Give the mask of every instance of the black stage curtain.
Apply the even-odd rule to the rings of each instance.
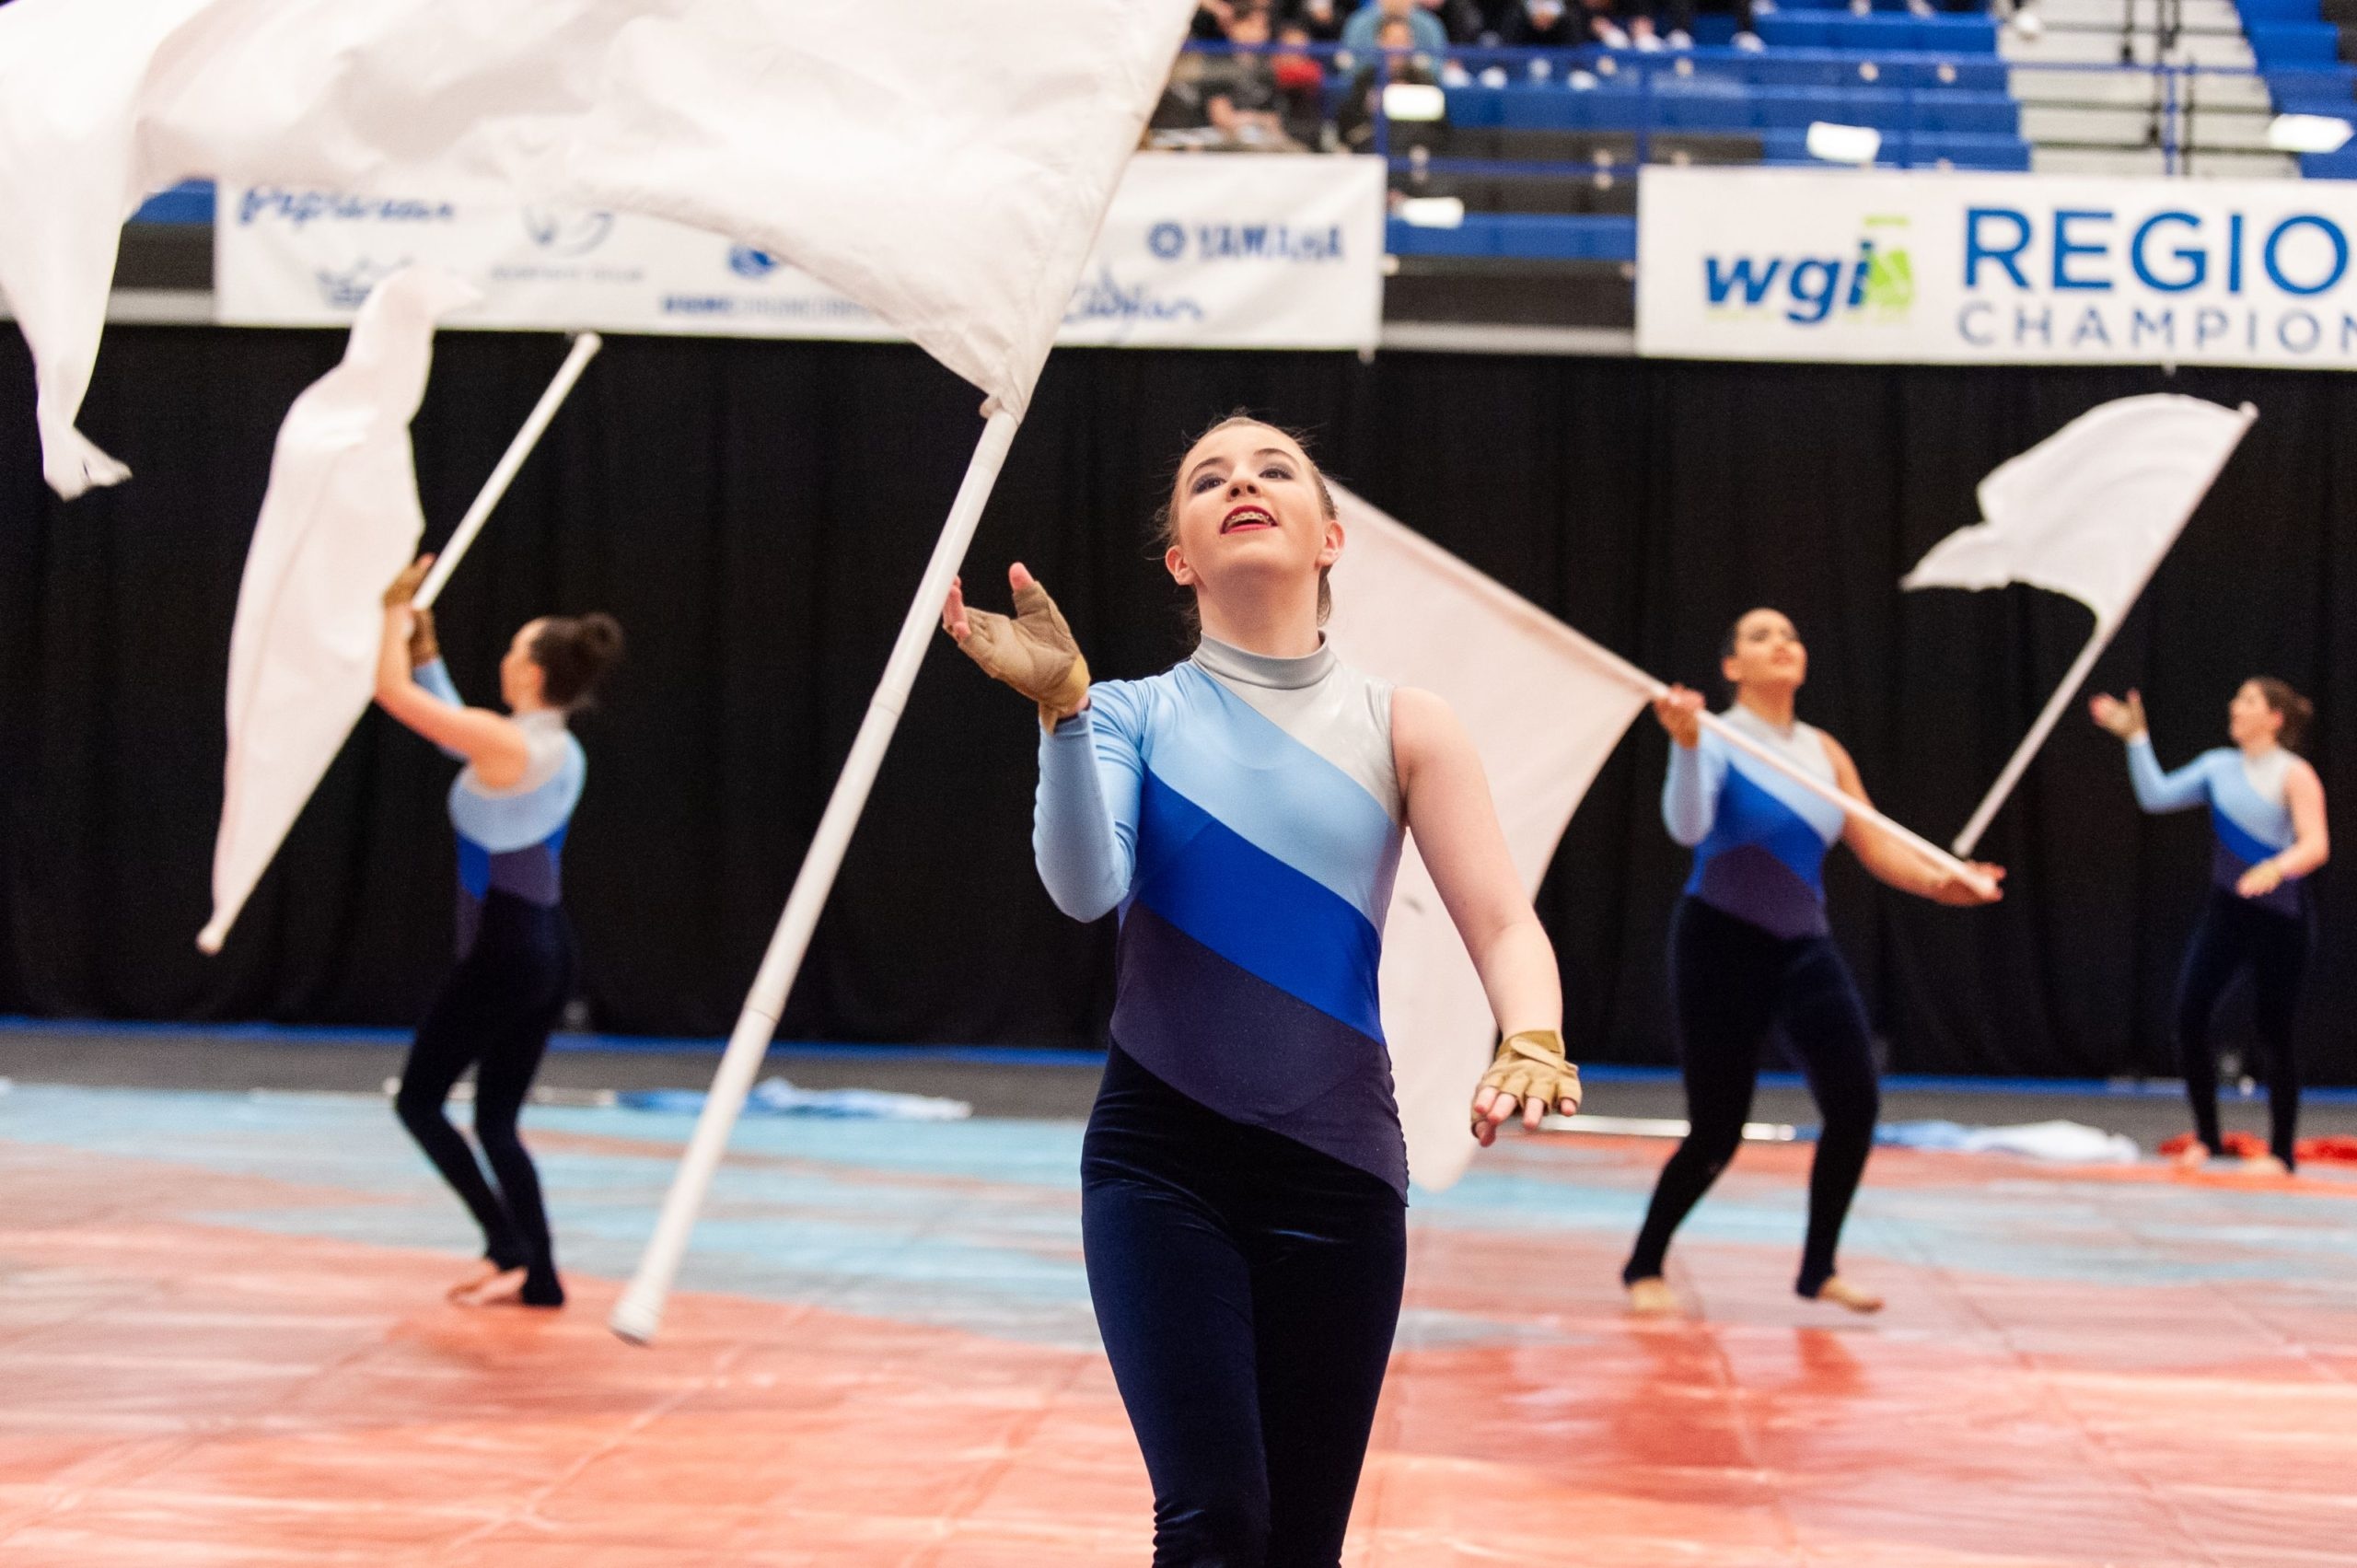
[[[967,573],[996,602],[1004,561],[1023,558],[1057,591],[1102,676],[1150,673],[1184,651],[1176,599],[1147,543],[1145,520],[1190,430],[1238,405],[1311,429],[1336,476],[1573,623],[1666,677],[1709,681],[1725,624],[1755,603],[1793,613],[1814,654],[1803,713],[1849,743],[1879,802],[1937,840],[1958,826],[2085,636],[2084,610],[2033,591],[1900,595],[1896,579],[1939,536],[1972,521],[1978,477],[2101,400],[2156,389],[2259,404],[2263,416],[2097,674],[2102,687],[2143,686],[2165,761],[2223,741],[2223,704],[2245,675],[2276,672],[2316,697],[2324,721],[2312,749],[2335,800],[2357,800],[2357,384],[2337,376],[2220,372],[1812,368],[1397,354],[1381,356],[1064,352],[1050,364]],[[446,598],[443,634],[463,690],[489,698],[502,645],[532,614],[608,608],[629,627],[632,656],[601,712],[582,721],[594,776],[567,857],[593,1021],[617,1032],[712,1036],[731,1021],[979,427],[975,393],[909,348],[619,339],[595,366]],[[41,487],[22,343],[0,343],[0,1008],[47,1016],[393,1023],[411,1020],[444,961],[451,927],[446,762],[377,714],[365,721],[218,959],[197,955],[219,790],[223,667],[243,553],[285,406],[341,354],[342,335],[157,328],[111,332],[85,428],[138,470],[130,485],[62,506]],[[2168,1073],[2167,993],[2207,877],[2204,821],[2136,813],[2117,745],[2072,715],[1987,841],[2013,877],[2001,910],[1949,912],[1878,889],[1837,855],[1830,901],[1897,1069],[2039,1074]],[[789,1038],[1067,1044],[1096,1040],[1109,1002],[1110,933],[1056,916],[1028,865],[1033,726],[942,642],[929,660],[784,1027]],[[1578,813],[1540,901],[1562,952],[1576,1050],[1595,1061],[1669,1061],[1660,950],[1684,862],[1656,818],[1665,739],[1641,721]],[[433,538],[452,523],[563,353],[554,338],[446,335],[416,439]],[[2306,1041],[2314,1076],[2357,1080],[2357,1044],[2329,1022],[2357,1009],[2357,935],[2328,873]]]

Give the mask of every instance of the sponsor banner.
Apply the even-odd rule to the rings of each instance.
[[[2357,368],[2357,284],[2351,248],[2357,232],[2357,183],[2293,180],[2247,181],[1917,172],[1646,168],[1641,179],[1637,339],[1640,354],[1677,357],[1888,363],[2181,364]]]
[[[471,205],[418,194],[360,197],[290,187],[222,187],[215,223],[215,310],[225,325],[343,326],[378,280],[411,261],[438,262],[481,288],[486,303],[451,318],[448,327],[875,340],[897,335],[866,309],[758,250],[639,215]],[[1066,345],[1373,349],[1379,332],[1385,226],[1385,165],[1376,157],[1140,154],[1131,163],[1058,338]]]

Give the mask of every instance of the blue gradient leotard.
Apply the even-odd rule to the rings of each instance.
[[[1336,1562],[1396,1326],[1404,1276],[1406,1159],[1377,1002],[1381,932],[1403,842],[1403,810],[1391,745],[1391,689],[1320,652],[1301,659],[1258,656],[1206,639],[1190,660],[1150,679],[1095,685],[1089,710],[1042,738],[1035,844],[1041,877],[1061,909],[1081,920],[1120,912],[1111,1050],[1083,1149],[1085,1258],[1100,1330],[1155,1488],[1156,1564]]]

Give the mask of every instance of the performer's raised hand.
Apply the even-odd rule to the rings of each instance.
[[[1508,1037],[1501,1044],[1492,1065],[1483,1075],[1473,1102],[1472,1135],[1486,1148],[1492,1143],[1500,1127],[1519,1112],[1527,1130],[1537,1131],[1544,1115],[1555,1110],[1567,1117],[1577,1114],[1582,1094],[1576,1067],[1567,1061],[1562,1035],[1555,1030],[1526,1030]]]
[[[2131,688],[2124,701],[2101,693],[2091,700],[2090,712],[2094,722],[2107,732],[2123,740],[2131,740],[2147,732],[2146,717],[2140,692]]]
[[[1652,704],[1655,716],[1675,743],[1689,749],[1698,745],[1700,734],[1700,716],[1704,705],[1701,694],[1681,685],[1672,685],[1663,695],[1655,699]]]
[[[436,559],[430,553],[414,560],[399,574],[381,597],[389,620],[406,611],[409,619],[405,633],[412,668],[421,668],[441,657],[432,610],[416,607],[413,600]]]
[[[962,578],[954,580],[943,612],[943,629],[988,674],[1037,703],[1042,725],[1049,727],[1086,707],[1090,680],[1088,668],[1066,621],[1045,588],[1018,562],[1008,568],[1016,614],[1011,617],[968,606],[962,595]]]

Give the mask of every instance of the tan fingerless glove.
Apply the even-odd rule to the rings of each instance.
[[[985,672],[1037,703],[1042,726],[1049,728],[1080,710],[1090,687],[1089,670],[1065,620],[1043,587],[1035,582],[1016,592],[1014,618],[975,609],[967,611],[970,633],[959,645]]]
[[[1490,1069],[1482,1075],[1481,1086],[1526,1102],[1535,1098],[1551,1113],[1562,1110],[1567,1100],[1575,1112],[1582,1095],[1577,1068],[1567,1061],[1564,1043],[1559,1030],[1525,1030],[1503,1040]]]
[[[421,668],[441,658],[433,611],[429,609],[412,609],[413,624],[409,642],[409,653],[412,669]]]

